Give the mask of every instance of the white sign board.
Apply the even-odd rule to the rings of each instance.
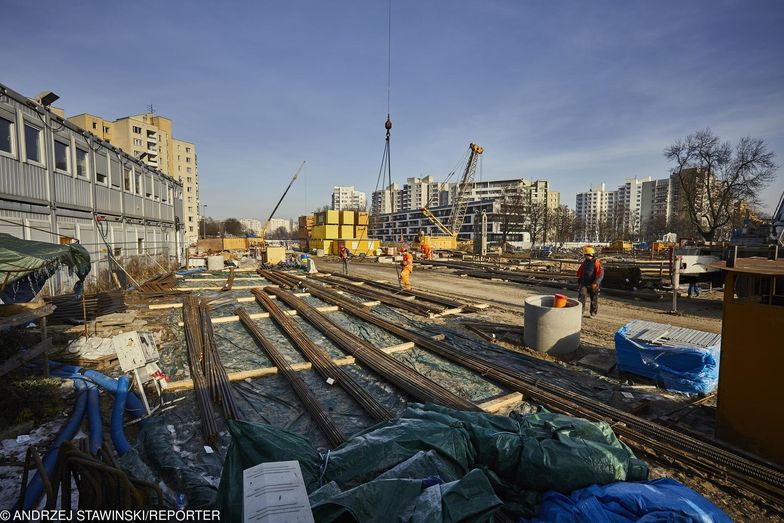
[[[243,471],[243,522],[278,523],[310,523],[314,522],[300,467],[298,461],[267,462],[250,468]]]

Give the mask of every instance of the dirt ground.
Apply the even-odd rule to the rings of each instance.
[[[608,367],[614,362],[614,333],[623,325],[636,318],[716,333],[721,333],[722,290],[714,290],[692,299],[681,296],[678,300],[676,314],[670,313],[672,303],[670,298],[655,302],[639,301],[601,296],[598,316],[584,319],[581,337],[581,348],[566,361],[558,362],[574,376],[573,390],[585,391],[593,382],[597,397],[607,402],[606,388],[614,391],[631,390],[651,405],[639,414],[650,419],[675,410],[693,400],[686,396],[666,392],[643,380],[629,375],[620,375],[615,371],[600,375],[576,363],[587,354],[600,355],[608,361]],[[426,268],[416,265],[410,281],[415,288],[478,303],[488,303],[490,307],[466,316],[472,319],[511,325],[523,325],[524,299],[530,296],[558,292],[552,288],[460,276],[456,271],[446,268]],[[673,477],[709,498],[737,521],[784,521],[781,512],[764,507],[759,501],[738,492],[712,478],[701,477],[648,455],[643,457],[651,465],[651,477]],[[699,433],[708,438],[712,437],[715,412],[715,398],[697,408],[689,410],[677,423],[679,429]],[[394,264],[365,262],[357,260],[350,265],[350,274],[367,278],[397,282],[397,270]],[[316,261],[319,272],[340,272],[343,266],[335,259],[321,258]],[[548,360],[554,359],[522,347],[522,339],[513,344],[499,343],[504,347]],[[625,405],[614,392],[609,403],[629,411],[635,405]],[[451,326],[459,325],[460,317],[450,317],[435,320]],[[561,292],[576,298],[576,288],[572,287]]]

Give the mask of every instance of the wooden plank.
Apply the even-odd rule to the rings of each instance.
[[[523,395],[517,391],[479,404],[478,406],[483,410],[489,413],[495,413],[506,407],[514,405],[523,400]]]
[[[178,303],[173,303],[151,304],[147,306],[151,310],[155,310],[177,308],[182,308],[182,303],[176,302]],[[255,298],[252,296],[248,297],[242,297],[236,298],[236,301],[240,303],[254,302]],[[311,295],[308,293],[295,293],[295,296],[300,297],[304,297]],[[271,298],[275,299],[275,296],[271,296]]]
[[[247,379],[254,379],[266,377],[274,375],[278,373],[278,367],[266,367],[244,371],[240,371],[228,373],[228,377],[230,381],[239,381]],[[167,391],[176,391],[189,390],[193,388],[193,383],[191,379],[187,379],[169,383],[165,386]],[[406,342],[400,344],[380,349],[389,354],[406,351],[412,349],[415,345],[410,342]],[[336,365],[343,366],[355,363],[355,358],[351,356],[332,360]],[[312,369],[311,362],[300,363],[290,365],[297,372]]]
[[[3,363],[0,367],[0,376],[3,376],[30,361],[42,355],[52,348],[52,342],[51,338],[46,338],[29,349],[17,353]]]
[[[29,309],[11,316],[0,318],[0,331],[6,330],[18,326],[34,322],[40,318],[47,316],[53,313],[56,307],[52,304],[48,304],[37,308]]]
[[[229,323],[239,321],[239,317],[235,315],[227,316],[211,318],[212,323],[215,324]],[[321,312],[335,312],[339,310],[339,306],[332,306],[328,305],[315,308]],[[260,313],[253,313],[248,315],[252,319],[263,319],[269,317],[269,313],[265,312]],[[370,302],[364,302],[357,305],[362,305],[368,307],[377,306],[381,303],[376,301],[372,301]],[[290,316],[297,316],[297,311],[292,309],[283,311],[286,314]],[[183,326],[184,322],[178,322],[178,326]]]

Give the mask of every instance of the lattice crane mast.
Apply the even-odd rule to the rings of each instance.
[[[437,249],[457,249],[457,238],[465,218],[479,158],[485,149],[477,144],[471,143],[469,147],[469,156],[461,178],[458,184],[447,226],[431,212],[428,207],[423,207],[421,211],[439,230],[443,234],[437,235],[426,235],[420,232],[419,241],[420,245],[425,245]]]

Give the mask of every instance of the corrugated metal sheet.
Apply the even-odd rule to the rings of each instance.
[[[124,208],[124,212],[128,215],[138,217],[143,217],[143,205],[142,198],[131,193],[124,193],[123,196]]]
[[[646,343],[667,346],[704,348],[720,344],[721,334],[712,333],[670,325],[640,320],[634,320],[627,324],[628,328],[626,337]]]
[[[19,196],[42,202],[49,200],[47,188],[47,176],[46,169],[23,162],[4,156],[0,156],[0,192],[8,195]]]

